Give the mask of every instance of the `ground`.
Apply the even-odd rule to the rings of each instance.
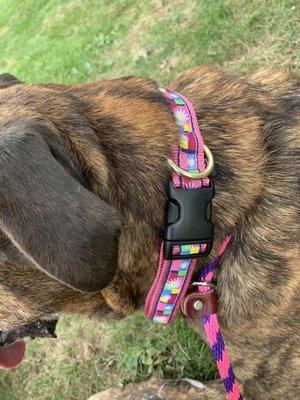
[[[219,65],[227,72],[243,74],[263,67],[284,69],[295,73],[299,72],[300,54],[296,52],[299,35],[299,2],[284,0],[116,0],[25,0],[18,2],[11,0],[0,0],[0,72],[9,72],[28,82],[83,82],[127,75],[145,75],[153,78],[163,84],[188,67],[205,63]],[[142,315],[137,314],[118,324],[108,325],[73,317],[65,317],[59,322],[57,340],[39,340],[29,343],[27,357],[17,370],[9,372],[0,372],[0,400],[84,400],[94,393],[112,386],[117,386],[146,379],[150,377],[173,378],[186,377],[204,381],[217,375],[211,360],[209,350],[180,319],[171,327],[163,327],[146,322]]]

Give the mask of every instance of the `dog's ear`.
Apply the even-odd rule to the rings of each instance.
[[[0,74],[0,89],[6,88],[10,86],[22,83],[22,81],[21,81],[12,75],[8,73],[2,73],[4,74]]]
[[[109,284],[115,274],[117,266],[117,244],[120,225],[119,215],[116,209],[110,206],[88,190],[72,177],[54,157],[49,146],[39,134],[34,132],[23,133],[7,132],[0,135],[0,228],[21,253],[37,267],[52,277],[77,290],[91,292],[100,290]]]

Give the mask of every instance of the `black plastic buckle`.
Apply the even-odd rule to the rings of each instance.
[[[209,254],[213,245],[214,229],[214,225],[211,220],[212,208],[211,200],[215,193],[212,179],[210,185],[211,186],[193,189],[177,188],[174,187],[172,181],[169,181],[168,190],[168,197],[166,221],[165,236],[165,244],[164,251],[166,259],[188,259],[201,257]],[[187,255],[177,254],[173,254],[173,247],[177,245],[187,245],[189,244],[207,244],[207,248],[204,253]]]

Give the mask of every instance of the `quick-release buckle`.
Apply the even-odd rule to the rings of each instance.
[[[211,220],[212,212],[212,205],[211,201],[215,193],[213,182],[211,179],[209,187],[193,188],[194,189],[178,188],[174,187],[172,181],[169,181],[168,188],[168,198],[166,216],[165,239],[165,244],[164,248],[165,258],[170,260],[179,259],[187,259],[196,258],[208,255],[211,250],[213,244],[214,230],[214,225]],[[207,244],[206,248],[204,252],[187,254],[184,252],[174,253],[174,247],[188,245],[200,245]]]

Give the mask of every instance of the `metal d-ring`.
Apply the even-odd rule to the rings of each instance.
[[[188,178],[197,180],[205,178],[210,175],[214,167],[214,161],[213,156],[209,148],[205,145],[204,146],[204,150],[206,155],[207,161],[207,165],[205,169],[203,171],[199,172],[190,172],[182,169],[177,165],[170,159],[167,159],[167,162],[170,167],[178,174],[182,176],[188,177]]]

